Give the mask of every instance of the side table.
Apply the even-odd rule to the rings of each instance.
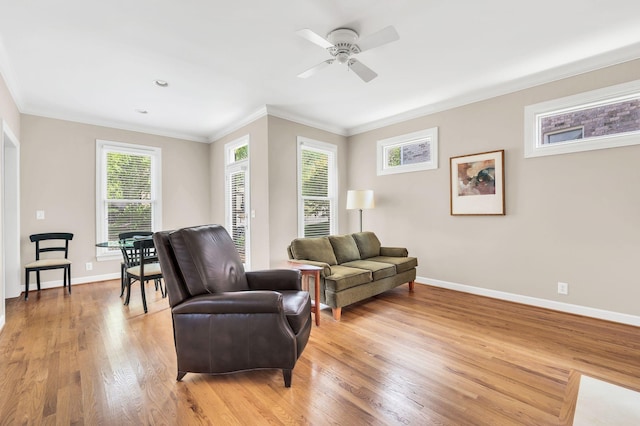
[[[301,272],[303,289],[309,291],[310,288],[309,277],[314,276],[314,298],[312,301],[312,312],[314,313],[316,326],[320,326],[320,272],[323,268],[318,266],[298,263],[294,262],[289,262],[288,264],[289,268],[297,270]]]

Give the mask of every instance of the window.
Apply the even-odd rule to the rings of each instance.
[[[437,169],[438,165],[438,128],[432,128],[378,141],[377,160],[377,174],[382,175],[417,171],[433,169]]]
[[[525,157],[535,157],[640,144],[640,80],[529,106],[525,107]]]
[[[96,152],[97,188],[96,226],[97,232],[97,242],[118,240],[118,234],[125,231],[138,230],[154,231],[162,228],[161,222],[160,181],[161,150],[158,148],[97,140]],[[120,252],[115,250],[99,248],[97,252],[98,259],[120,258]]]
[[[303,237],[312,237],[325,236],[337,233],[336,207],[337,203],[336,195],[337,191],[337,146],[300,137],[298,137],[298,236]]]
[[[233,240],[235,245],[246,268],[249,268],[249,222],[248,218],[249,204],[249,135],[240,139],[225,145],[225,184],[226,227]]]
[[[551,144],[563,142],[580,139],[584,138],[584,127],[580,127],[576,128],[544,133],[543,134],[544,139],[542,143],[545,144]]]

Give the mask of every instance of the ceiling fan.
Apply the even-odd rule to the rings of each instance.
[[[298,77],[303,78],[310,77],[320,70],[336,62],[340,64],[344,64],[366,83],[377,77],[376,73],[354,57],[353,56],[376,47],[398,40],[399,36],[393,25],[385,28],[360,40],[357,32],[348,28],[339,28],[332,31],[327,35],[326,39],[309,29],[304,29],[297,31],[298,35],[319,46],[327,50],[332,57],[309,69],[299,74]]]

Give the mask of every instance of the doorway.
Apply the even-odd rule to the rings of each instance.
[[[20,276],[21,265],[20,258],[19,207],[19,144],[17,139],[6,124],[2,121],[2,141],[0,159],[2,165],[1,186],[1,206],[0,241],[1,245],[2,261],[0,276],[2,283],[0,287],[0,329],[5,325],[5,299],[18,297],[21,293]]]

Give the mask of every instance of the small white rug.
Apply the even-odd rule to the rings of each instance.
[[[635,426],[640,425],[640,393],[623,387],[582,375],[580,381],[573,426],[580,426],[604,425],[609,426]]]

